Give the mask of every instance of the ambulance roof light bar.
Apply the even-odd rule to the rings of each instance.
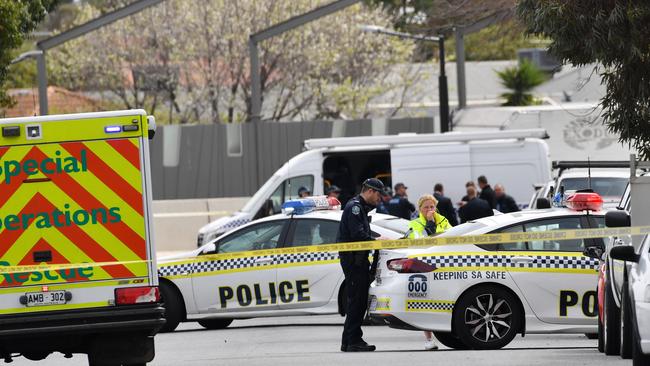
[[[290,200],[284,202],[282,206],[282,212],[286,215],[300,215],[319,210],[337,210],[341,208],[341,203],[335,197],[319,196],[313,196],[300,199]]]
[[[582,211],[586,210],[593,211],[597,211],[601,210],[603,205],[603,201],[602,197],[598,194],[594,192],[579,191],[572,194],[566,199],[565,204],[567,208],[577,211]]]
[[[386,135],[378,136],[348,137],[311,139],[305,140],[304,145],[305,149],[327,148],[353,146],[376,145],[393,145],[419,143],[467,142],[488,140],[538,138],[545,139],[549,137],[545,129],[524,129],[520,130],[495,131],[475,132],[452,132],[440,134],[431,134]]]

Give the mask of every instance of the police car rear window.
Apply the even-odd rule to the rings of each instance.
[[[457,236],[466,234],[482,228],[488,225],[478,222],[468,222],[451,228],[438,236]]]

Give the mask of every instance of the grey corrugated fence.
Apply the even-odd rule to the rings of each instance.
[[[250,123],[235,125],[182,125],[164,126],[158,129],[156,136],[151,145],[153,195],[155,200],[246,196],[250,196],[285,162],[302,151],[304,140],[314,138],[395,134],[406,132],[425,133],[433,133],[433,120],[429,118],[410,118],[390,120],[324,121],[302,122],[264,122],[256,126]]]

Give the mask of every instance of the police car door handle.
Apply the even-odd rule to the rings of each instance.
[[[273,262],[273,258],[259,258],[255,260],[256,265],[257,264],[265,264]]]
[[[515,263],[531,263],[535,261],[535,258],[527,256],[514,256],[516,257],[511,257],[511,261]]]

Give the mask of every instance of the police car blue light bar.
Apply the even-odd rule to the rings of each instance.
[[[282,206],[282,212],[287,215],[290,214],[295,214],[299,215],[318,210],[329,210],[340,209],[341,205],[340,203],[336,198],[323,196],[314,196],[312,197],[286,201]]]

